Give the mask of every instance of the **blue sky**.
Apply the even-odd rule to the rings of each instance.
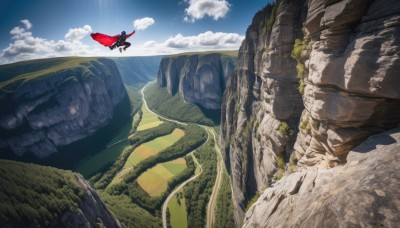
[[[219,49],[238,49],[254,14],[272,0],[253,0],[249,1],[237,0],[113,0],[16,0],[3,0],[0,10],[0,53],[1,57],[0,64],[22,60],[47,57],[76,55],[81,56],[115,56],[152,55],[178,53],[188,51],[201,51]],[[127,51],[121,54],[117,50],[111,51],[92,40],[89,34],[94,31],[115,36],[123,30],[130,32],[136,29],[136,34],[128,40],[133,44]]]

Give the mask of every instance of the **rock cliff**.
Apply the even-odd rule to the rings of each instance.
[[[272,187],[267,189],[253,206],[247,211],[243,227],[397,227],[400,222],[400,200],[398,191],[400,184],[400,128],[396,128],[387,132],[369,137],[365,142],[351,150],[347,157],[347,163],[330,169],[315,167],[303,170],[287,176]]]
[[[84,197],[82,201],[79,205],[77,210],[73,211],[66,212],[62,215],[60,219],[60,223],[65,227],[116,227],[124,227],[110,212],[100,198],[98,194],[80,174],[74,174],[76,180],[79,184],[84,193]]]
[[[397,126],[400,121],[400,98],[396,87],[398,82],[400,35],[400,2],[392,0],[363,1],[359,0],[326,1],[314,0],[305,1],[281,0],[274,5],[269,5],[256,14],[246,33],[246,37],[239,51],[238,67],[232,75],[225,92],[222,107],[220,146],[225,149],[225,160],[231,172],[234,195],[235,219],[237,225],[241,225],[244,217],[244,212],[249,201],[257,192],[262,192],[274,183],[278,179],[299,168],[304,171],[330,168],[345,164],[349,151],[371,135]],[[267,221],[269,215],[261,215],[261,210],[256,206],[252,217],[246,220],[249,226],[261,225],[265,227],[274,227],[277,223]],[[264,204],[264,208],[272,202],[270,197]],[[292,174],[304,177],[305,173]],[[295,210],[289,205],[286,210]],[[276,202],[281,202],[280,198],[275,197]],[[339,175],[331,177],[339,180]],[[276,207],[271,207],[271,212],[275,211]],[[276,214],[277,218],[284,214]],[[365,204],[363,210],[369,207]]]
[[[0,103],[0,144],[1,156],[15,155],[18,157],[31,156],[43,159],[59,152],[59,148],[64,147],[86,138],[104,128],[115,118],[129,118],[129,101],[117,67],[112,60],[101,58],[57,58],[59,59],[40,60],[1,66]],[[123,107],[128,110],[126,115],[117,116],[114,109]],[[3,151],[9,151],[8,155]]]
[[[239,51],[238,67],[232,75],[225,92],[221,112],[221,132],[220,143],[225,152],[225,159],[231,171],[235,209],[234,214],[236,223],[240,225],[244,215],[244,211],[249,200],[257,191],[261,191],[268,187],[270,181],[278,166],[277,161],[289,156],[294,143],[298,124],[303,107],[301,95],[297,89],[299,85],[296,76],[296,63],[290,56],[296,38],[302,38],[301,26],[305,16],[302,10],[304,1],[283,1],[276,9],[269,5],[255,15],[252,23],[246,33],[246,37]]]
[[[226,83],[230,75],[236,66],[237,57],[235,56],[236,52],[227,52],[227,54],[222,53],[192,54],[187,54],[175,55],[163,58],[161,61],[158,73],[158,83],[160,87],[165,87],[172,96],[179,92],[185,101],[197,104],[207,109],[211,109],[215,110],[221,108],[222,95],[226,86]]]

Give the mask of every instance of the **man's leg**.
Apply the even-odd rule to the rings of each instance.
[[[125,41],[124,46],[125,44],[124,51],[131,46],[131,43],[127,42],[126,43]]]

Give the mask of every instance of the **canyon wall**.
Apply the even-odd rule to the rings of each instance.
[[[119,118],[128,120],[130,108],[129,100],[118,70],[114,62],[110,59],[98,58],[60,58],[56,59],[43,60],[6,65],[0,69],[1,77],[9,79],[1,81],[0,104],[0,147],[3,157],[6,150],[19,157],[24,156],[31,156],[42,159],[58,152],[60,147],[67,146],[77,141],[85,139],[106,126],[115,118]],[[115,109],[122,106],[128,110],[126,114],[122,114],[118,117]]]
[[[268,5],[256,14],[246,33],[246,37],[239,51],[238,67],[231,76],[223,99],[222,108],[220,144],[225,152],[225,161],[231,173],[234,194],[235,219],[237,226],[241,225],[248,202],[258,192],[271,192],[270,188],[277,181],[295,171],[320,168],[325,170],[346,164],[348,152],[371,135],[396,127],[400,121],[400,98],[398,90],[400,64],[399,60],[400,14],[400,2],[391,0],[364,1],[360,0],[324,1],[314,0],[306,1],[280,0],[274,5]],[[261,215],[261,211],[256,206],[252,215],[246,216],[246,221],[267,221],[268,215]],[[273,227],[273,223],[246,223],[250,226],[260,225]],[[271,198],[264,200],[260,198],[257,203],[266,206]],[[364,204],[362,211],[368,209],[368,205]],[[274,200],[280,202],[281,198],[275,196]],[[304,175],[297,172],[291,175]],[[387,198],[391,197],[389,188]],[[291,210],[290,206],[285,210]]]
[[[170,94],[174,95],[179,92],[185,101],[197,104],[204,108],[213,110],[220,109],[221,106],[222,96],[226,86],[226,83],[230,76],[236,65],[237,57],[233,54],[214,53],[202,54],[186,54],[164,57],[161,61],[158,73],[158,83],[160,87],[165,87]]]

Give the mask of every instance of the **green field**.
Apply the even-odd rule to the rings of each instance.
[[[141,145],[134,150],[128,158],[124,166],[124,168],[129,168],[137,164],[144,159],[158,153],[164,149],[172,145],[180,139],[185,134],[183,130],[179,129],[175,129],[171,134],[160,137],[157,138]]]
[[[156,127],[164,122],[158,119],[158,116],[152,113],[147,109],[145,105],[143,105],[142,108],[143,116],[142,114],[142,119],[137,129],[137,131],[140,131]]]
[[[103,167],[110,163],[114,162],[120,155],[125,148],[129,147],[128,140],[123,141],[114,145],[111,144],[127,138],[131,129],[131,125],[129,122],[107,145],[112,145],[106,148],[100,152],[92,156],[80,163],[74,171],[81,173],[85,177],[87,178],[94,174],[98,171]]]
[[[168,183],[172,178],[180,173],[187,168],[185,158],[178,158],[178,159],[163,163],[158,164],[154,167],[148,170],[138,177],[137,181],[140,187],[145,191],[151,196],[156,196],[160,195],[167,190]]]
[[[169,202],[168,207],[168,208],[170,215],[170,223],[172,227],[173,228],[184,228],[188,227],[187,221],[187,217],[186,206],[185,198],[181,192],[180,190]],[[179,202],[178,200],[179,197]]]

